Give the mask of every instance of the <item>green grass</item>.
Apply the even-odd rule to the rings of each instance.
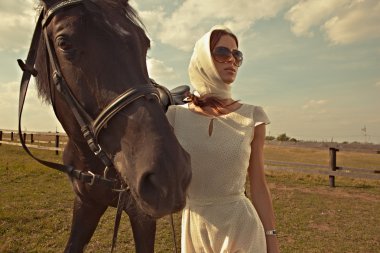
[[[380,182],[373,180],[358,180],[336,177],[336,188],[328,188],[328,177],[280,172],[267,172],[267,180],[272,193],[282,253],[307,252],[325,253],[368,252],[377,252],[380,247]],[[31,159],[20,147],[1,145],[0,150],[0,252],[62,252],[69,234],[71,218],[73,194],[70,183],[65,175],[44,167]],[[267,146],[265,158],[282,161],[292,161],[325,164],[328,159],[328,151],[323,150]],[[102,218],[86,252],[109,252],[111,243],[115,208],[110,208]],[[169,218],[159,219],[156,240],[156,252],[171,252],[173,245]],[[133,238],[127,216],[123,215],[116,252],[134,252]],[[345,166],[356,167],[380,166],[376,157],[369,157],[365,154],[355,153],[344,157]],[[55,156],[53,151],[32,150],[38,157],[60,162],[60,156]],[[174,214],[178,242],[180,234],[180,214]]]

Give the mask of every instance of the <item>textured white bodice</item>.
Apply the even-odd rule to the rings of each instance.
[[[183,148],[191,154],[192,171],[193,175],[188,194],[189,199],[198,200],[208,200],[243,194],[251,150],[251,142],[253,138],[253,127],[261,123],[269,123],[268,119],[261,107],[244,104],[237,110],[228,114],[216,117],[210,117],[190,111],[187,104],[180,106],[170,106],[167,113],[167,116],[174,129],[175,134]],[[208,133],[212,130],[211,137]]]

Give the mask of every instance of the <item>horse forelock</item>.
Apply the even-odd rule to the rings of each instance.
[[[135,9],[129,5],[128,0],[88,0],[83,2],[85,8],[90,14],[94,16],[94,20],[106,31],[122,38],[129,36],[130,34],[125,25],[125,19],[120,19],[120,17],[126,17],[132,24],[136,30],[140,40],[146,48],[150,49],[150,41],[147,36],[145,27]],[[44,101],[51,104],[51,92],[49,82],[49,72],[48,55],[47,57],[45,39],[42,33],[41,36],[36,61],[36,66],[38,73],[36,80],[36,84],[39,97]],[[45,6],[41,0],[36,10],[43,10]],[[60,1],[51,0],[49,3],[55,3]],[[120,15],[115,15],[116,13]]]

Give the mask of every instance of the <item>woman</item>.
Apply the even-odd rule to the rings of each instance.
[[[265,113],[261,107],[240,103],[231,98],[231,85],[234,81],[239,67],[242,63],[243,58],[242,54],[238,49],[238,41],[236,37],[228,28],[221,26],[215,26],[196,43],[189,67],[189,75],[191,84],[197,92],[197,96],[191,94],[190,103],[179,106],[170,106],[167,112],[168,119],[172,126],[179,141],[191,156],[192,170],[192,181],[188,190],[187,203],[182,214],[182,236],[181,240],[182,252],[189,253],[217,253],[221,252],[260,253],[266,252],[271,253],[279,252],[274,223],[273,210],[269,191],[265,179],[263,157],[263,149],[265,137],[265,126],[269,121]],[[253,206],[249,199],[244,195],[247,172],[248,172]]]

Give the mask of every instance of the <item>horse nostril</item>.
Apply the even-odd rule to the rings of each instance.
[[[153,173],[147,173],[143,178],[141,182],[142,182],[140,187],[141,193],[147,199],[156,200],[157,198],[159,199],[166,198],[168,194],[168,190],[160,183],[158,177]]]

